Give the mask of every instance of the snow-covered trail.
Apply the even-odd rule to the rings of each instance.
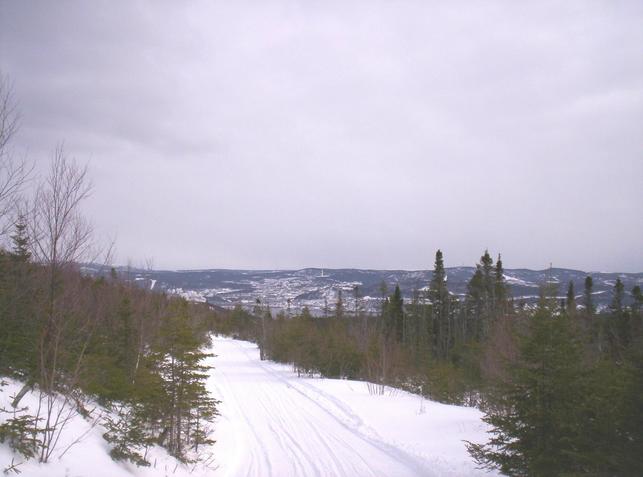
[[[213,380],[223,404],[225,417],[234,421],[235,456],[225,456],[225,475],[244,476],[408,476],[428,474],[421,461],[394,447],[362,434],[333,411],[348,412],[340,408],[329,410],[310,389],[301,389],[306,383],[292,383],[278,372],[260,361],[255,345],[232,340],[217,340],[215,350],[218,355]],[[347,420],[356,418],[348,413]]]
[[[48,464],[39,464],[36,459],[27,460],[10,449],[6,442],[0,444],[0,470],[14,463],[25,477],[91,476],[96,477],[132,476],[141,477],[170,476],[174,477],[267,476],[289,477],[304,476],[382,476],[391,477],[412,475],[457,477],[482,475],[468,455],[463,441],[484,442],[487,438],[479,410],[437,403],[390,387],[383,395],[369,395],[367,383],[360,381],[298,377],[289,366],[260,360],[257,346],[251,343],[218,337],[213,339],[212,349],[218,356],[208,359],[214,367],[207,384],[214,397],[222,401],[219,407],[220,415],[213,427],[214,444],[199,447],[200,463],[180,464],[161,447],[153,446],[146,451],[150,467],[137,467],[130,463],[111,460],[110,447],[102,436],[106,430],[100,423],[75,414],[66,426],[55,454]],[[24,384],[11,379],[0,379],[0,408],[10,409],[13,398]],[[38,393],[32,392],[24,396],[18,414],[36,414],[39,404]],[[109,412],[97,404],[92,406],[95,417]],[[4,422],[12,413],[0,413],[0,423]]]
[[[253,344],[224,338],[214,338],[214,351],[218,356],[212,361],[215,366],[210,382],[213,393],[222,401],[220,408],[221,416],[217,422],[215,452],[219,466],[217,475],[238,476],[382,476],[445,475],[444,468],[435,472],[434,462],[385,441],[357,415],[347,403],[315,383],[333,382],[338,380],[299,379],[283,366],[260,361],[257,347]]]

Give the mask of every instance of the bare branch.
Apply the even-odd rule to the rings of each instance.
[[[8,78],[0,73],[0,154],[5,150],[13,135],[17,132],[19,123],[19,117],[14,99],[13,98],[13,88]]]
[[[75,161],[67,158],[63,145],[59,145],[55,151],[48,177],[41,183],[36,191],[32,215],[31,235],[33,243],[32,252],[36,261],[51,267],[57,268],[80,260],[88,254],[92,245],[92,225],[80,214],[79,207],[81,202],[88,197],[91,191],[91,185],[87,178],[87,166],[80,167]]]
[[[19,118],[13,98],[12,88],[7,78],[0,73],[0,237],[5,235],[14,223],[9,219],[16,208],[25,185],[33,171],[33,165],[28,164],[25,159],[16,160],[9,147],[10,142],[18,128]]]

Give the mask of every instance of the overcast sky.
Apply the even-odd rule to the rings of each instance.
[[[643,1],[432,2],[428,1],[203,1],[41,2],[0,0],[0,70],[11,79],[23,120],[14,144],[42,169],[61,140],[70,156],[88,163],[95,190],[85,206],[100,236],[116,236],[119,263],[154,261],[155,268],[298,268],[306,266],[431,269],[436,248],[442,248],[447,266],[474,265],[484,249],[502,253],[507,268],[550,266],[612,271],[643,271]]]

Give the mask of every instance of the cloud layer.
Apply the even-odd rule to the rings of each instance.
[[[507,266],[541,268],[549,265],[623,271],[642,271],[643,127],[643,5],[639,2],[361,2],[316,2],[294,0],[259,2],[0,2],[0,69],[11,77],[22,114],[22,128],[16,144],[43,165],[61,139],[72,156],[89,163],[95,189],[87,208],[100,232],[116,234],[120,262],[153,257],[156,267],[188,268],[225,267],[276,268],[305,267],[431,268],[434,250],[441,246],[448,265],[473,264],[486,247],[504,255]]]

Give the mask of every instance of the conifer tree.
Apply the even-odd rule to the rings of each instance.
[[[474,334],[477,339],[482,339],[488,336],[491,328],[492,322],[498,314],[506,311],[508,305],[507,298],[507,292],[502,261],[500,254],[494,270],[493,261],[489,252],[485,250],[468,285],[467,312],[474,323]]]
[[[164,421],[166,445],[170,452],[178,458],[185,459],[187,447],[203,443],[206,435],[202,427],[216,415],[216,401],[209,396],[205,387],[209,367],[202,364],[203,359],[213,355],[200,351],[196,332],[190,326],[186,300],[176,300],[173,304],[170,316],[164,321],[160,330],[162,341],[156,352],[166,400],[166,411]]]
[[[27,262],[31,260],[31,253],[29,249],[30,245],[30,241],[27,230],[27,224],[26,217],[22,214],[20,214],[16,223],[14,233],[11,237],[13,244],[12,251],[14,256],[18,261]]]
[[[358,285],[354,285],[353,289],[354,309],[354,315],[355,317],[359,317],[362,311],[361,296],[361,294],[360,289]]]
[[[519,360],[511,366],[508,378],[501,382],[494,396],[494,404],[488,408],[484,420],[493,427],[490,441],[485,445],[468,443],[469,451],[479,464],[489,468],[496,468],[508,475],[574,475],[583,469],[582,459],[577,454],[575,445],[579,440],[582,418],[579,412],[578,404],[585,394],[581,382],[581,356],[568,317],[554,315],[549,305],[545,303],[529,321],[529,332],[521,339]]]
[[[345,314],[344,309],[344,304],[343,299],[342,290],[343,289],[339,288],[337,294],[337,300],[335,306],[335,317],[338,319],[343,319]]]
[[[611,315],[605,322],[606,332],[610,353],[614,359],[620,362],[624,359],[624,354],[626,349],[629,345],[631,339],[630,320],[629,312],[624,308],[624,286],[619,277],[615,283],[612,301],[610,305]]]
[[[486,305],[489,312],[494,306],[494,288],[493,265],[493,260],[488,251],[486,249],[480,260],[480,264],[482,271],[484,280],[485,290],[487,294]]]
[[[632,316],[632,337],[633,341],[641,340],[643,343],[643,326],[641,312],[641,308],[643,305],[643,294],[641,291],[641,287],[637,285],[638,286],[634,286],[631,293],[633,301],[631,308]]]
[[[587,276],[584,283],[584,301],[585,313],[588,315],[593,315],[595,312],[595,307],[593,303],[593,299],[592,295],[593,289],[593,280],[591,276]]]
[[[566,296],[566,309],[567,313],[571,316],[575,314],[576,310],[576,304],[574,288],[574,283],[570,279]]]
[[[442,252],[438,249],[435,255],[435,261],[433,273],[431,281],[429,285],[429,299],[431,302],[434,334],[437,350],[440,356],[447,357],[450,348],[451,338],[451,323],[449,313],[450,298],[447,286],[447,281]]]
[[[483,325],[484,303],[485,292],[484,291],[484,280],[482,272],[479,265],[467,285],[467,303],[466,303],[469,320],[473,322],[472,326],[467,325],[476,340],[480,340],[485,333],[486,332]]]
[[[632,308],[633,314],[637,315],[641,312],[641,307],[643,304],[643,294],[640,286],[637,285],[633,287],[631,294],[633,299]]]
[[[388,287],[385,281],[381,281],[379,288],[382,298],[382,303],[380,313],[380,328],[379,332],[384,338],[388,339],[391,331],[391,328],[388,326],[389,322],[388,316],[389,304]]]
[[[399,285],[396,285],[394,291],[389,300],[388,312],[389,326],[390,329],[394,330],[395,339],[399,342],[402,342],[404,338],[404,308],[402,296]]]
[[[507,298],[506,281],[505,281],[503,265],[500,253],[496,262],[495,268],[494,283],[494,290],[496,309],[497,312],[506,312],[505,306],[507,302]]]
[[[617,278],[616,282],[615,282],[612,301],[610,305],[610,308],[613,312],[620,313],[623,311],[624,294],[624,286],[620,278]]]

